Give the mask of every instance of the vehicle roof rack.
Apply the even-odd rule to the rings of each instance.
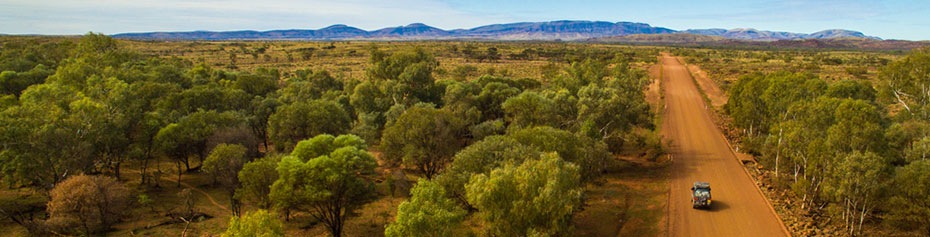
[[[707,182],[695,182],[694,185],[695,188],[710,188],[710,184]]]

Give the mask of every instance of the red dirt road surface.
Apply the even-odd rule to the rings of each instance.
[[[674,57],[664,54],[659,58],[663,68],[662,72],[666,106],[663,127],[663,135],[671,141],[670,153],[672,161],[669,185],[668,215],[668,232],[670,236],[789,236],[783,225],[735,156],[721,132],[712,121],[703,99],[688,72]],[[692,209],[690,188],[694,181],[703,181],[711,183],[713,203],[709,209]]]

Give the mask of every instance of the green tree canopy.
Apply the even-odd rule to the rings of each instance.
[[[491,235],[506,236],[534,236],[543,234],[556,235],[571,233],[571,217],[580,204],[582,193],[579,170],[575,165],[560,159],[556,153],[546,153],[538,160],[528,160],[519,165],[509,164],[485,174],[474,175],[466,186],[468,200],[479,210],[478,214],[485,223]]]
[[[252,73],[238,75],[236,79],[233,83],[232,88],[241,90],[253,96],[264,96],[276,90],[278,85],[278,80],[280,80],[280,74],[277,69],[269,68],[258,68]]]
[[[592,137],[604,139],[610,136],[616,136],[620,133],[629,131],[633,126],[645,125],[651,122],[651,116],[648,104],[645,103],[643,92],[636,90],[631,91],[614,88],[603,88],[596,84],[591,84],[580,89],[578,93],[578,116],[577,121],[582,123],[582,133]]]
[[[393,95],[395,102],[410,105],[420,102],[434,103],[438,103],[442,94],[442,87],[436,85],[432,73],[434,68],[438,67],[439,63],[431,55],[422,49],[418,48],[410,52],[400,52],[389,55],[381,50],[374,49],[371,54],[370,62],[372,65],[368,70],[368,75],[375,80],[384,81],[394,81],[398,83],[388,86]]]
[[[906,58],[891,63],[880,70],[879,77],[881,81],[880,88],[880,94],[888,101],[895,103],[906,111],[908,116],[924,119],[930,119],[930,94],[926,93],[926,88],[930,87],[930,48],[914,49]]]
[[[917,229],[923,232],[923,234],[930,234],[930,160],[919,160],[897,169],[893,180],[893,184],[897,189],[887,204],[889,212],[887,216],[888,220],[897,226],[904,227],[908,229]]]
[[[445,110],[428,108],[414,107],[406,110],[395,123],[385,129],[381,144],[386,158],[394,162],[401,162],[411,167],[415,167],[429,179],[440,172],[447,163],[451,161],[453,156],[465,143],[464,136],[464,122]]]
[[[236,190],[235,198],[242,200],[251,200],[257,203],[260,208],[271,208],[272,204],[269,195],[271,191],[271,187],[278,178],[278,174],[276,169],[281,159],[281,155],[270,155],[263,158],[252,161],[245,164],[238,174],[238,178],[241,183],[241,187]]]
[[[456,229],[464,219],[466,212],[455,204],[452,199],[448,199],[442,186],[433,181],[421,179],[411,191],[411,198],[398,206],[397,214],[395,218],[395,222],[388,225],[385,231],[385,236],[433,236],[437,237],[454,235]]]
[[[239,172],[248,161],[247,151],[245,147],[235,144],[218,144],[203,163],[203,171],[207,174],[213,176],[216,181],[228,192],[231,202],[232,212],[236,215],[240,215],[240,201],[234,195],[236,190],[240,185],[240,181],[238,177]]]
[[[277,208],[284,209],[293,209],[305,211],[328,227],[330,233],[334,236],[341,236],[347,214],[358,208],[368,200],[375,191],[372,182],[365,177],[373,174],[376,163],[374,156],[369,153],[364,149],[360,149],[358,143],[361,139],[353,135],[341,135],[335,138],[329,143],[328,135],[321,135],[309,140],[301,142],[291,155],[283,158],[277,167],[279,178],[271,187],[270,196]],[[331,148],[319,150],[315,148]]]
[[[560,124],[556,112],[556,104],[552,100],[541,95],[535,92],[528,91],[507,99],[502,105],[502,107],[506,114],[511,126],[522,127],[545,126],[551,126],[556,127]]]
[[[482,87],[480,94],[475,97],[478,107],[481,112],[482,120],[492,120],[504,117],[504,111],[501,105],[509,98],[515,96],[521,93],[521,89],[512,87],[510,85],[500,82],[491,82]]]
[[[248,213],[241,218],[235,216],[230,219],[228,229],[221,235],[224,237],[276,237],[285,235],[283,225],[281,222],[273,213],[263,209]]]
[[[732,85],[728,93],[730,96],[728,102],[724,107],[725,111],[734,118],[734,125],[747,130],[749,135],[767,134],[773,123],[777,122],[779,118],[784,118],[792,104],[799,101],[812,99],[822,95],[826,87],[826,83],[811,74],[782,72],[769,74],[755,74],[741,77],[737,82]]]
[[[862,231],[862,225],[866,218],[882,201],[889,176],[889,167],[885,160],[874,153],[863,153],[855,152],[845,157],[840,161],[828,187],[825,191],[833,194],[837,203],[842,203],[844,208],[840,213],[847,231],[851,235],[860,235]]]
[[[293,148],[298,141],[318,135],[323,134],[340,134],[346,132],[350,127],[351,119],[346,111],[338,104],[334,102],[326,100],[316,100],[305,103],[303,102],[298,102],[288,105],[280,106],[268,119],[269,125],[268,127],[270,140],[273,142],[278,150],[288,150]]]
[[[507,134],[511,137],[518,141],[522,144],[533,147],[542,152],[557,152],[565,161],[572,162],[580,168],[580,173],[584,181],[590,181],[599,176],[610,158],[610,155],[605,144],[603,142],[583,136],[579,136],[566,131],[550,127],[540,126],[513,131]]]
[[[869,82],[857,80],[842,80],[844,81],[837,82],[830,85],[825,92],[826,96],[837,98],[847,98],[868,101],[874,101],[877,92],[876,91]]]
[[[538,159],[540,155],[537,149],[531,147],[523,144],[509,136],[503,136],[497,135],[487,137],[466,147],[457,153],[449,167],[436,178],[437,182],[443,186],[447,194],[462,203],[471,206],[465,196],[465,186],[473,175],[490,173],[494,169],[502,167],[508,164],[518,164],[523,162],[528,159]]]

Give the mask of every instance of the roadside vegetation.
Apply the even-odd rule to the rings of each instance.
[[[651,81],[644,70],[654,62],[659,49],[649,47],[548,43],[383,42],[143,42],[118,40],[92,33],[79,38],[3,37],[0,58],[0,167],[3,187],[0,204],[4,232],[19,235],[172,235],[279,236],[285,235],[394,236],[492,235],[505,236],[596,234],[653,233],[661,218],[662,183],[653,179],[642,187],[627,181],[662,172],[655,161],[663,152],[662,139],[657,135],[654,115],[644,94]],[[575,228],[600,219],[641,225],[597,232]],[[623,202],[605,202],[591,197],[624,197]]]
[[[700,65],[728,91],[729,101],[722,108],[740,143],[740,151],[754,155],[765,172],[763,180],[790,200],[785,205],[815,222],[812,226],[817,229],[827,229],[831,226],[839,227],[840,232],[800,232],[806,235],[822,234],[835,235],[878,235],[882,233],[905,233],[917,235],[930,235],[930,208],[928,204],[930,181],[926,146],[930,132],[930,116],[926,112],[928,99],[926,90],[930,71],[930,49],[924,48],[904,54],[896,52],[754,51],[720,50],[681,50],[691,63]]]

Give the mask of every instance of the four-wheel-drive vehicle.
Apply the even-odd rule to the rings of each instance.
[[[693,208],[703,208],[701,207],[709,208],[711,204],[711,195],[710,190],[711,192],[710,184],[707,182],[695,182],[692,188],[691,187],[692,193],[692,204]]]

